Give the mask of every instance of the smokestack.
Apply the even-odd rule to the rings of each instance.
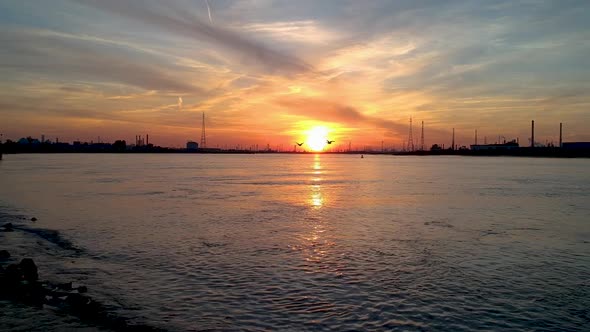
[[[534,131],[535,129],[534,124],[534,120],[532,120],[531,125],[531,148],[534,148]]]
[[[455,128],[453,128],[452,135],[452,148],[450,149],[455,150]]]
[[[561,149],[562,145],[562,123],[560,122],[559,138],[559,146]]]
[[[149,134],[146,134],[146,145],[149,145]]]

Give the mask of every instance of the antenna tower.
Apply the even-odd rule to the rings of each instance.
[[[206,140],[205,123],[205,115],[203,111],[202,116],[202,125],[201,142],[201,148],[206,148]]]
[[[410,117],[409,135],[408,138],[408,144],[407,146],[409,151],[414,151],[413,135],[412,130],[412,118]]]
[[[562,123],[560,122],[559,138],[559,147],[562,148]]]
[[[420,150],[423,151],[424,151],[424,121],[422,121],[421,124],[421,144],[420,142],[421,147]]]

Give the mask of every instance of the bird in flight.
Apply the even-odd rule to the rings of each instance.
[[[298,146],[301,146],[305,143],[303,142],[301,143],[295,142]]]
[[[336,141],[333,140],[332,141],[330,140],[326,140],[327,144],[331,144]]]

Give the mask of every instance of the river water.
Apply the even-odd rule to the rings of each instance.
[[[565,159],[484,157],[414,157],[339,155],[208,155],[204,154],[7,155],[0,163],[0,210],[4,217],[20,215],[39,218],[36,222],[22,220],[18,227],[29,231],[0,234],[0,242],[15,254],[35,258],[42,278],[72,280],[89,287],[89,295],[109,305],[115,315],[130,317],[136,322],[173,331],[212,330],[232,331],[377,330],[509,330],[582,331],[590,327],[590,159]],[[2,301],[3,312],[13,310],[19,319],[0,316],[0,325],[23,329],[57,329],[89,326],[41,308],[30,309]]]

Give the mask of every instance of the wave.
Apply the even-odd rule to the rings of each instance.
[[[77,247],[69,240],[62,236],[60,231],[41,228],[32,228],[25,226],[15,226],[14,228],[30,234],[34,235],[51,243],[56,245],[62,249],[73,251],[77,253],[82,253],[82,249]]]

